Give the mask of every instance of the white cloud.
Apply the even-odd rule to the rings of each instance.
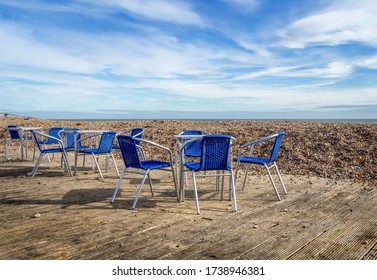
[[[295,21],[279,33],[282,38],[279,44],[286,47],[293,48],[303,48],[308,45],[338,45],[353,42],[360,42],[372,45],[377,47],[377,34],[375,31],[377,28],[377,10],[376,1],[358,1],[351,5],[352,2],[343,1],[345,2],[337,2],[333,5],[321,11],[315,12],[309,16]]]
[[[300,77],[323,78],[342,78],[351,74],[353,70],[353,66],[351,64],[341,61],[329,62],[325,67],[320,68],[311,66],[311,69],[307,66],[302,65],[298,65],[290,67],[271,67],[271,68],[255,72],[244,74],[236,77],[234,80],[245,80],[267,76],[286,77]]]
[[[372,69],[377,69],[377,56],[372,56],[368,58],[366,58],[359,60],[357,64],[360,66],[365,67]]]
[[[158,0],[129,0],[125,1],[121,0],[81,0],[82,2],[86,2],[91,5],[94,5],[113,8],[115,11],[119,12],[119,9],[126,11],[145,18],[150,20],[154,20],[178,23],[178,24],[203,25],[204,23],[202,19],[192,8],[188,3],[180,1]]]
[[[341,78],[347,76],[352,73],[353,69],[352,65],[349,64],[341,61],[338,61],[334,62],[328,63],[327,67],[323,68],[317,68],[305,70],[303,70],[297,73],[293,74],[294,76],[299,77],[308,77],[329,78]]]
[[[89,34],[52,28],[39,29],[37,34],[33,29],[16,24],[0,22],[0,41],[5,43],[0,45],[0,52],[4,55],[0,56],[0,63],[7,65],[30,67],[34,69],[71,72],[86,75],[92,75],[105,70],[115,74],[136,77],[170,78],[179,75],[199,75],[205,73],[211,73],[211,75],[221,75],[221,67],[217,64],[219,60],[228,59],[230,54],[234,61],[243,59],[242,54],[230,49],[219,49],[215,46],[207,45],[196,45],[189,43],[182,43],[175,38],[158,33],[133,35],[121,33]],[[41,41],[40,37],[45,37]],[[212,59],[217,63],[211,62]]]

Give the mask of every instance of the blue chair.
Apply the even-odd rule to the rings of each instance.
[[[19,127],[14,125],[10,125],[6,128],[9,132],[10,136],[10,140],[6,147],[5,146],[6,151],[5,152],[6,158],[9,153],[10,148],[12,140],[13,141],[18,141],[19,143],[19,152],[21,152],[22,161],[23,159],[23,154],[24,144],[23,146],[24,140],[26,145],[25,144],[26,155],[27,157],[28,145],[28,140],[32,140],[33,139],[31,135],[23,135],[22,130],[23,129]],[[35,147],[34,145],[34,151],[33,158],[34,160],[35,152]]]
[[[97,159],[100,155],[111,156],[112,160],[118,176],[119,176],[119,172],[117,166],[112,150],[113,145],[116,134],[116,132],[112,131],[102,132],[100,141],[97,148],[84,148],[78,149],[76,155],[81,154],[86,155],[84,154],[88,154],[92,156],[93,162],[94,162],[102,180],[103,180],[103,175],[99,166],[98,160]],[[81,138],[80,142],[86,139],[99,136],[98,134],[94,134],[96,135],[91,135],[87,137]]]
[[[71,176],[72,176],[72,174],[68,161],[67,153],[67,149],[65,148],[62,140],[41,132],[32,130],[33,131],[31,131],[34,137],[36,146],[37,146],[40,152],[39,158],[38,158],[36,163],[32,171],[32,177],[34,177],[38,169],[42,159],[44,155],[47,155],[51,153],[61,153],[66,168]],[[50,140],[58,144],[56,146],[48,148],[41,144],[43,142],[41,138],[43,137],[45,139],[52,139]]]
[[[235,213],[237,210],[237,206],[234,179],[234,174],[231,167],[231,147],[233,144],[234,138],[228,135],[204,135],[200,143],[200,158],[199,162],[185,162],[184,148],[196,140],[187,141],[181,148],[181,171],[184,172],[183,167],[187,168],[192,173],[195,199],[197,214],[200,214],[200,210],[197,190],[196,181],[196,177],[200,176],[203,177],[214,176],[218,177],[223,176],[230,176],[230,188],[229,199],[233,199]],[[213,171],[217,171],[216,174],[211,174],[195,175],[195,173],[202,171]],[[180,186],[183,193],[183,176],[180,176],[181,180]],[[228,171],[230,173],[225,175],[224,171]],[[180,196],[184,196],[182,192]],[[223,170],[223,173],[219,172]]]
[[[270,169],[275,168],[277,174],[285,195],[287,192],[276,162],[278,157],[279,152],[285,132],[280,132],[268,136],[258,140],[247,143],[241,146],[239,150],[238,157],[233,160],[237,162],[236,173],[236,179],[240,163],[248,164],[246,168],[244,181],[242,189],[244,190],[247,177],[248,169],[249,165],[252,164],[261,165],[265,167],[267,171],[278,200],[282,200],[280,196],[271,174]],[[265,144],[270,141],[273,141],[273,145],[269,157],[258,157],[253,155],[255,150],[255,146],[261,144]],[[250,147],[249,155],[243,155],[247,147]]]
[[[144,175],[142,181],[140,185],[135,199],[132,206],[132,209],[135,209],[137,202],[146,179],[148,177],[151,192],[153,197],[153,188],[150,176],[150,171],[155,170],[160,170],[171,171],[172,173],[174,183],[176,192],[177,192],[177,185],[174,171],[173,166],[173,159],[172,152],[166,147],[157,144],[153,142],[130,136],[124,135],[119,135],[117,136],[124,163],[123,170],[120,177],[115,190],[112,198],[111,203],[114,203],[117,193],[119,189],[124,176],[126,172]],[[139,155],[138,148],[140,142],[145,143],[164,150],[169,154],[170,161],[151,160],[141,160]],[[138,171],[128,170],[131,169],[142,170],[142,172]],[[165,169],[170,167],[170,170]]]
[[[49,130],[49,131],[48,135],[52,137],[43,137],[43,139],[41,139],[39,143],[42,145],[43,145],[44,149],[47,149],[48,146],[54,146],[52,147],[59,146],[59,144],[58,140],[62,140],[62,136],[61,134],[64,128],[62,127],[51,127]],[[47,156],[48,160],[50,163],[50,158],[48,153]],[[46,135],[45,133],[44,135]],[[54,154],[53,155],[54,157]]]

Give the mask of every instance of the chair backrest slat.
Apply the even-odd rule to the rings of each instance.
[[[120,148],[125,166],[128,168],[129,167],[138,168],[142,168],[141,165],[140,159],[135,141],[132,137],[133,136],[123,135],[118,135],[117,137]]]
[[[97,152],[100,153],[110,153],[112,150],[113,143],[116,135],[116,132],[112,131],[107,131],[109,132],[103,132],[101,138],[98,148]]]
[[[201,153],[200,170],[230,170],[231,168],[229,164],[229,160],[231,144],[231,136],[227,135],[204,135],[201,142]]]
[[[64,128],[62,127],[51,127],[49,131],[49,135],[53,137],[57,138],[61,140],[61,133]],[[46,139],[45,144],[49,145],[50,144],[58,144],[58,141],[52,138],[47,138],[47,141]]]
[[[35,144],[37,147],[40,152],[42,150],[40,144],[41,140],[40,142],[39,136],[35,132],[34,130],[29,131],[33,134],[33,139],[34,137]]]
[[[277,160],[278,154],[282,143],[283,137],[285,134],[285,132],[279,132],[276,134],[278,134],[276,138],[273,146],[270,158],[270,162],[273,162]]]
[[[20,133],[19,129],[20,130],[18,126],[13,125],[9,125],[8,128],[11,138],[12,139],[20,139],[21,137]]]

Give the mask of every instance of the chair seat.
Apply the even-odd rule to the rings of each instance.
[[[89,144],[88,146],[84,146],[82,145],[77,148],[79,148],[79,152],[82,152],[81,148],[82,149],[89,149],[90,148]],[[75,148],[70,146],[70,147],[65,148],[68,150],[66,151],[74,151],[75,149]]]
[[[80,153],[95,154],[99,154],[98,151],[98,149],[87,149],[83,148],[85,149],[79,149],[78,152]],[[81,146],[80,148],[82,148]]]
[[[270,158],[255,157],[249,156],[241,156],[240,158],[240,162],[243,163],[247,163],[263,165],[271,163],[271,162]],[[238,162],[238,158],[236,158],[232,159],[236,162]]]
[[[52,148],[48,149],[41,149],[41,152],[44,153],[62,153],[63,151],[63,149],[61,148]],[[65,152],[67,152],[67,149],[64,149]]]
[[[170,162],[166,162],[153,160],[150,160],[146,161],[141,161],[141,165],[144,170],[162,169],[161,168],[172,166]]]
[[[194,171],[198,171],[200,167],[200,162],[187,162],[183,165],[185,165],[185,167],[192,171],[192,170]]]
[[[118,145],[113,145],[112,149],[120,149],[120,146]]]

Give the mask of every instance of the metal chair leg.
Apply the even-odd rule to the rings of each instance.
[[[116,163],[115,158],[112,152],[111,155],[113,162],[115,168],[117,173],[118,177],[120,176],[118,168]]]
[[[234,174],[232,170],[230,171],[231,175],[232,186],[233,200],[234,208],[234,212],[237,212],[238,211],[237,206],[236,196],[235,185]]]
[[[42,153],[41,153],[37,160],[37,161],[32,171],[32,177],[34,177],[37,171],[41,161],[44,154]]]
[[[68,158],[66,153],[64,153],[62,154],[65,166],[69,173],[71,175],[69,176],[73,176],[71,169],[69,165]]]
[[[195,200],[197,213],[199,216],[200,212],[199,203],[197,189],[195,176],[195,172],[193,170],[192,172],[193,180],[193,184],[194,190]]]
[[[283,181],[277,165],[278,164],[274,163],[275,168],[280,182],[282,186],[284,193],[287,194],[287,191],[285,185]]]
[[[92,154],[92,157],[98,171],[102,180],[104,179],[100,168],[97,160],[94,154]]]
[[[153,197],[154,195],[153,187],[151,179],[149,172],[148,174],[148,179],[150,187],[150,190]]]
[[[245,176],[243,184],[242,190],[244,190],[247,179],[248,169],[249,169],[249,165],[246,165]]]
[[[126,167],[124,167],[121,174],[117,184],[116,188],[112,197],[111,203],[114,203],[116,196],[122,182],[124,175],[126,171]]]
[[[177,184],[177,181],[175,173],[173,163],[171,166],[173,179],[175,187],[177,198],[178,203],[180,199],[179,198],[179,192]]]
[[[266,165],[264,165],[266,168],[271,182],[277,197],[280,202],[281,198],[279,194],[273,179],[270,171],[268,166]]]
[[[140,185],[140,186],[137,193],[136,197],[132,206],[132,209],[135,209],[136,205],[137,202],[141,192],[143,186],[148,175],[149,171],[150,170],[147,170],[144,175],[142,182]]]

